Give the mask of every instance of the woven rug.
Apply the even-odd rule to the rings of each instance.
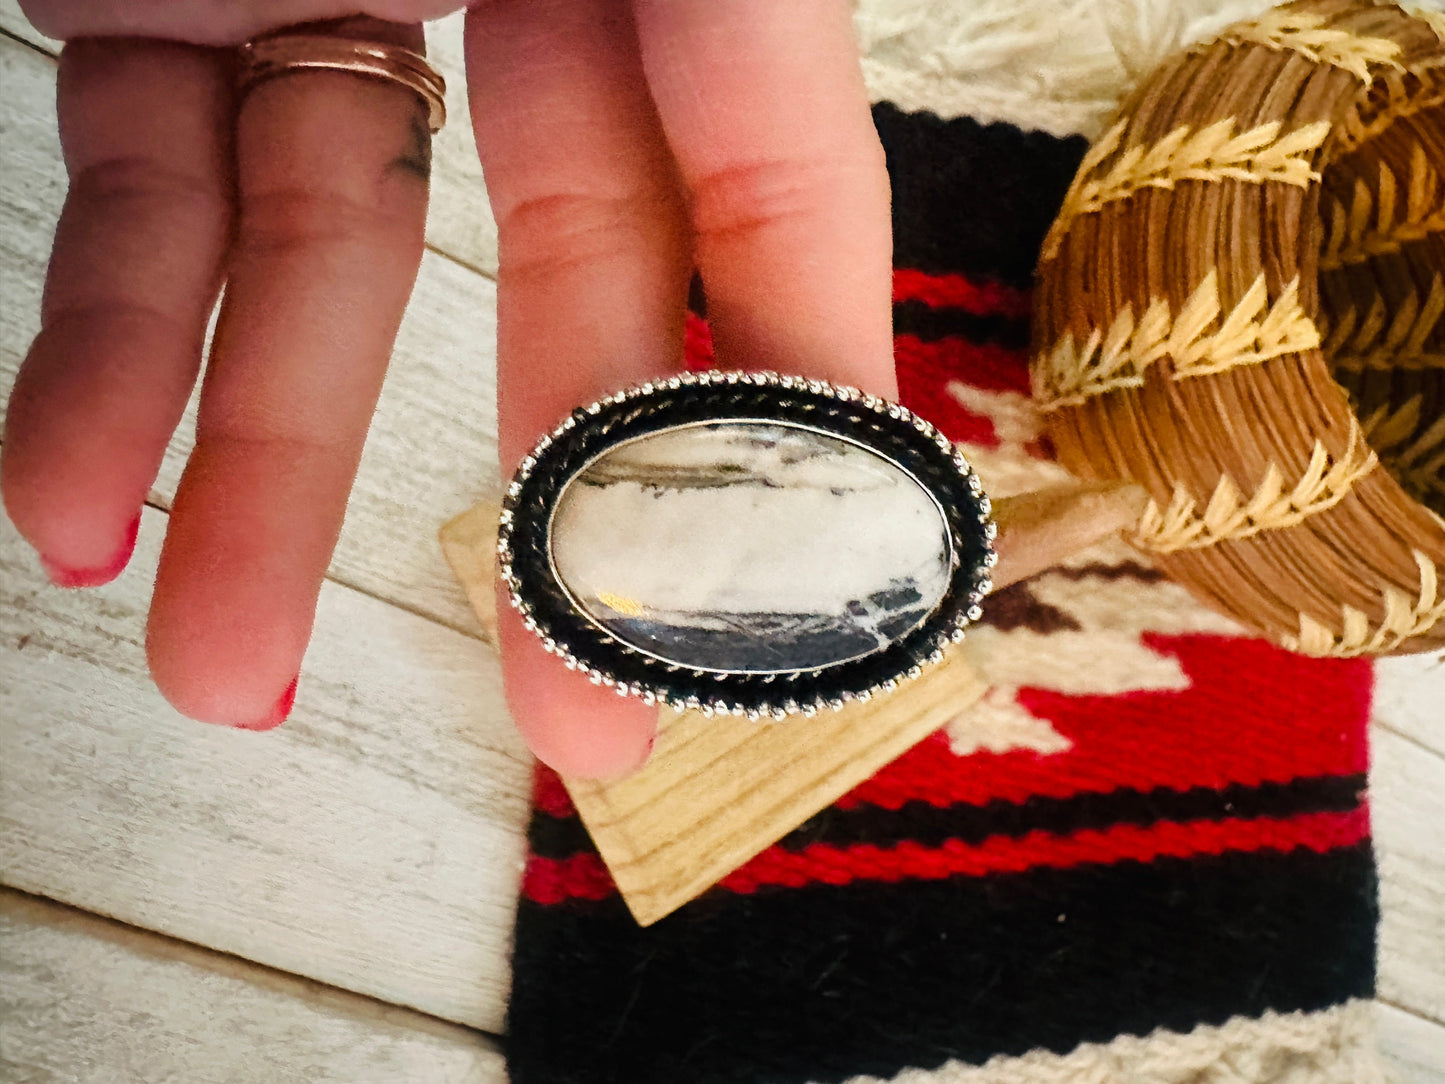
[[[512,1084],[822,1084],[828,1082],[1259,1084],[1381,1081],[1371,1031],[1377,895],[1364,796],[1371,669],[1366,661],[1304,659],[1242,636],[1118,542],[993,596],[978,636],[995,686],[986,699],[693,903],[645,930],[634,924],[556,777],[540,769],[517,927],[507,1044]],[[869,6],[859,15],[895,199],[895,343],[903,401],[963,444],[993,492],[1003,496],[1060,480],[1027,395],[1029,284],[1044,234],[1087,144],[1077,132],[1095,132],[1133,68],[1219,16],[1211,9],[1192,24],[1158,15],[1168,4],[1103,4],[1113,20],[1090,40],[1070,20],[1090,18],[1083,5],[1060,5],[1048,30],[1024,3],[1012,14],[970,7],[976,42],[998,39],[1002,57],[956,47],[950,65],[918,58],[947,37],[938,5]],[[705,321],[692,320],[689,364],[706,367],[711,354]]]

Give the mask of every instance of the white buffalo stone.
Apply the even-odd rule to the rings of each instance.
[[[659,657],[709,671],[780,672],[813,668],[867,655],[916,627],[941,602],[952,566],[947,525],[935,500],[909,472],[875,452],[841,438],[778,422],[727,421],[667,429],[605,451],[563,488],[550,526],[549,551],[559,580],[582,611],[620,641]]]

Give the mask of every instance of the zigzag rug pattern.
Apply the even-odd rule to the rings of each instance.
[[[1221,1084],[1379,1079],[1366,1010],[1373,991],[1376,901],[1365,786],[1371,669],[1366,661],[1305,659],[1241,636],[1119,545],[1109,544],[993,598],[983,629],[998,684],[988,698],[680,911],[644,930],[634,924],[556,777],[541,769],[517,926],[507,1054],[514,1084],[697,1082],[965,1084],[1135,1080]],[[1028,284],[1045,234],[1085,142],[881,105],[873,110],[894,184],[896,346],[903,401],[965,445],[995,489],[1018,490],[1056,478],[1027,396]],[[706,323],[695,317],[688,332],[691,365],[710,362]]]

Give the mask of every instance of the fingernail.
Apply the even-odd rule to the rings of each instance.
[[[270,713],[260,721],[248,724],[241,724],[236,728],[256,732],[272,730],[282,724],[289,716],[295,703],[299,681],[299,675],[291,681]]]
[[[115,557],[104,565],[90,568],[71,568],[41,554],[40,560],[45,573],[54,585],[64,588],[84,588],[102,585],[115,579],[125,568],[134,552],[140,525],[140,517],[138,514],[129,528],[125,541]]]

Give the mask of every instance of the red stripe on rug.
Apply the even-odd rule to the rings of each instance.
[[[1255,639],[1145,634],[1144,646],[1178,658],[1191,684],[1184,690],[1134,692],[1116,696],[1080,696],[1027,688],[1018,695],[1021,704],[1072,743],[1066,751],[1043,754],[1024,749],[956,756],[942,733],[925,740],[839,800],[843,809],[869,804],[895,810],[911,800],[943,807],[958,803],[981,805],[994,800],[1021,802],[1035,795],[1060,797],[1125,788],[1147,791],[1159,787],[1178,789],[1287,781],[1295,778],[1364,772],[1368,764],[1366,730],[1373,675],[1368,660],[1307,659]]]
[[[913,334],[898,334],[894,340],[896,365],[900,373],[911,371],[919,378],[930,378],[942,385],[953,379],[985,390],[1017,392],[1024,395],[1031,393],[1027,350],[1004,347],[997,343],[977,343],[961,337],[950,336],[928,342]]]
[[[527,861],[521,887],[523,897],[540,904],[552,905],[571,899],[601,900],[617,893],[616,885],[599,855],[591,852],[582,852],[563,859],[553,859],[530,855]]]
[[[577,812],[561,778],[554,770],[539,762],[535,766],[534,779],[533,802],[537,809],[553,817],[564,818],[577,816]]]
[[[709,371],[716,367],[715,349],[710,326],[705,319],[690,311],[685,314],[684,337],[684,350],[685,366],[688,371]]]
[[[1363,807],[1347,813],[1315,813],[1290,818],[1159,823],[1145,828],[1131,824],[1058,836],[1036,831],[1019,838],[995,837],[973,845],[950,839],[937,848],[906,842],[887,848],[869,844],[846,847],[818,844],[794,853],[771,847],[720,883],[731,891],[745,893],[767,885],[801,887],[809,883],[846,884],[856,880],[875,881],[926,880],[1016,872],[1042,866],[1051,868],[1220,854],[1231,851],[1292,850],[1303,846],[1320,853],[1361,841],[1369,832],[1368,811]]]
[[[996,448],[1000,442],[992,419],[968,410],[954,397],[947,392],[947,381],[914,365],[900,365],[896,373],[900,391],[899,400],[911,410],[930,422],[951,441]]]
[[[978,282],[960,274],[945,274],[933,275],[914,269],[896,268],[893,277],[893,301],[898,302],[919,301],[936,308],[959,308],[979,316],[1000,315],[1016,318],[1027,318],[1032,310],[1031,293],[992,282]]]
[[[934,848],[906,841],[890,847],[865,844],[843,847],[818,843],[796,852],[770,847],[718,883],[726,891],[744,894],[769,886],[799,888],[812,884],[845,885],[856,881],[891,882],[1020,873],[1036,867],[1061,868],[1270,850],[1285,852],[1305,848],[1320,853],[1359,842],[1369,835],[1369,815],[1366,807],[1343,813],[1315,813],[1286,818],[1231,819],[1222,821],[1164,822],[1149,826],[1125,825],[1061,835],[1035,831],[1018,838],[996,836],[974,845],[952,839]],[[570,899],[604,899],[616,892],[616,886],[599,856],[582,852],[562,860],[529,857],[521,891],[529,900],[549,906]]]

